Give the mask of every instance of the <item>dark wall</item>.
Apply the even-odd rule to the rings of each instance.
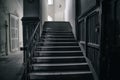
[[[81,6],[81,14],[83,14],[88,11],[96,5],[96,0],[80,0]]]
[[[40,15],[39,10],[40,10],[39,7],[40,9],[39,3],[40,5],[40,1],[38,0],[24,0],[24,17],[39,17],[39,13]],[[33,2],[30,2],[31,1]]]
[[[76,16],[80,16],[81,10],[81,4],[80,6],[81,2],[80,4],[81,1],[80,0],[76,0]]]
[[[77,13],[76,11],[76,16],[79,17],[83,15],[92,9],[96,6],[98,1],[101,1],[99,0],[76,0],[76,9]]]
[[[120,15],[119,13],[120,9],[119,4],[120,6],[120,1],[118,0],[104,0],[102,3],[102,28],[103,26],[102,33],[102,37],[101,52],[101,80],[111,80],[120,79],[118,74],[120,70],[120,68],[119,70],[120,64],[118,64],[120,60],[120,49],[119,45],[120,47],[119,40],[120,40],[119,36],[120,32],[120,24],[119,26],[120,22]]]

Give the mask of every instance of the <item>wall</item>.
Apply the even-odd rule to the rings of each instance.
[[[75,0],[66,0],[65,3],[66,7],[65,5],[65,21],[69,21],[70,22],[72,26],[73,32],[76,38],[76,34],[74,33],[76,33],[75,26],[75,13],[76,15],[75,10]]]
[[[46,0],[42,0],[42,26],[46,20],[47,22],[47,18],[48,10],[47,5],[48,1]]]
[[[52,17],[53,19],[53,21],[64,21],[64,16],[65,4],[65,0],[53,0],[53,5],[49,5],[47,4],[47,0],[44,1],[44,0],[43,1],[43,8],[44,10],[42,11],[47,11],[42,13],[44,13],[43,16],[48,16],[48,15]],[[60,3],[61,7],[59,9],[59,5]],[[47,13],[47,14],[46,15],[46,13]],[[43,19],[44,19],[44,18],[43,17]]]
[[[54,5],[55,12],[54,15],[55,13],[55,21],[64,21],[64,16],[65,4],[65,0],[54,0],[55,7]]]
[[[120,70],[120,65],[118,64],[120,60],[120,0],[103,0],[102,5],[102,30],[101,45],[101,71],[100,69],[101,73],[101,79],[99,80],[114,80],[118,79],[119,80],[120,78],[118,73]]]
[[[1,33],[0,38],[1,36],[0,40],[1,39],[0,43],[2,43],[1,46],[0,55],[4,55],[6,53],[10,53],[10,50],[9,39],[10,41],[9,37],[9,13],[13,14],[19,17],[19,46],[22,46],[22,24],[21,19],[23,15],[23,3],[22,5],[23,1],[24,0],[0,0],[0,25]],[[7,29],[6,28],[5,26],[5,22],[8,26]],[[7,35],[6,32],[6,31],[7,30]],[[6,35],[8,36],[6,38]],[[7,38],[7,40],[5,39]],[[7,42],[7,46],[6,44]]]
[[[96,5],[96,0],[81,0],[81,14],[83,14],[92,8]]]
[[[24,0],[24,17],[38,17],[39,15],[39,0],[33,0],[33,2],[27,2],[31,0]]]
[[[53,22],[54,20],[55,16],[54,18],[55,14],[54,16],[55,10],[55,6],[54,8],[55,4],[54,5],[55,1],[53,0],[53,5],[49,5],[47,6],[48,8],[48,14],[47,15],[51,16],[53,18]]]

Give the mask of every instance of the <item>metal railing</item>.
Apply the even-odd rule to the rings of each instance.
[[[35,25],[33,25],[34,29],[31,33],[30,31],[31,34],[32,32],[30,39],[29,37],[26,43],[26,45],[24,45],[24,47],[20,49],[24,51],[24,78],[25,80],[29,80],[29,75],[28,74],[30,73],[30,69],[31,59],[33,55],[34,51],[36,47],[36,43],[40,40],[40,22],[39,22]],[[30,35],[29,32],[28,33]],[[26,35],[26,37],[27,37],[27,36]]]

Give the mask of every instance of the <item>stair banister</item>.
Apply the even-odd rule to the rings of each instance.
[[[38,18],[26,18],[28,19],[24,18],[22,19],[23,23],[23,41],[24,47],[20,47],[22,48],[20,49],[24,51],[24,61],[23,59],[24,63],[24,74],[25,80],[29,80],[28,74],[30,70],[29,69],[31,60],[30,62],[30,60],[32,55],[35,48],[36,43],[40,38],[40,24],[41,24]]]

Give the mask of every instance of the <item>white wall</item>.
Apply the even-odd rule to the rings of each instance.
[[[65,0],[54,0],[55,4],[54,8],[55,6],[55,14],[54,12],[55,16],[55,21],[64,21],[64,18],[65,14],[64,16],[65,4]],[[61,7],[60,8],[60,6],[61,6]]]
[[[76,31],[75,28],[75,15],[76,17],[75,13],[76,15],[75,10],[75,0],[66,0],[65,3],[65,21],[69,21],[71,23],[74,35],[75,35]],[[77,36],[75,36],[75,37],[76,37]]]
[[[42,26],[46,20],[47,21],[48,8],[48,5],[47,7],[48,0],[42,0]]]
[[[48,15],[52,17],[53,19],[53,21],[64,21],[65,20],[64,15],[65,17],[64,13],[65,7],[65,0],[54,0],[53,5],[48,5],[48,0],[42,0],[42,21],[43,19],[42,23],[44,24],[44,21],[49,21],[47,19]],[[59,8],[59,4],[61,4],[61,8]]]
[[[54,0],[53,1],[53,5],[48,5],[48,14],[46,15],[50,15],[48,16],[52,17],[52,18],[54,22],[54,17],[55,9],[54,5],[55,7],[54,3],[55,4]]]

